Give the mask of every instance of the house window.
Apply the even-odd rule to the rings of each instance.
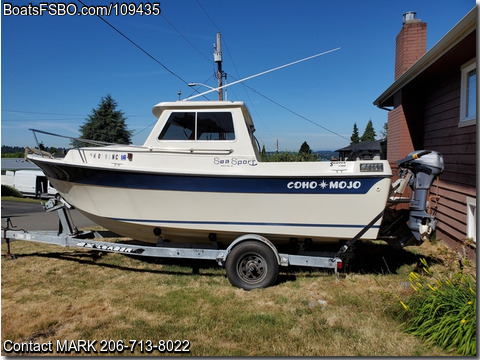
[[[467,238],[472,238],[476,243],[476,199],[474,198],[467,197]]]
[[[461,81],[460,104],[460,118],[459,127],[467,126],[476,124],[476,64],[474,60],[473,62],[465,65],[461,68]]]

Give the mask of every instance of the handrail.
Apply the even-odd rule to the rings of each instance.
[[[167,149],[163,148],[149,147],[130,145],[125,145],[134,148],[140,148],[147,149],[152,152],[172,153],[176,153],[180,154],[182,153],[199,154],[212,154],[227,155],[232,153],[235,151],[232,149],[215,149],[187,148]],[[78,142],[82,142],[91,144],[96,145],[104,146],[111,145],[124,145],[126,144],[121,144],[78,138],[57,134],[36,129],[28,129],[33,132],[41,157],[43,154],[36,135],[38,133],[74,140],[75,142],[75,148],[79,149]]]
[[[74,141],[75,147],[79,152],[81,158],[84,163],[86,162],[80,150],[79,142],[81,142],[89,144],[103,146],[112,145],[116,145],[115,143],[111,143],[107,142],[92,140],[67,136],[53,133],[44,131],[43,130],[33,129],[30,128],[29,130],[32,131],[40,153],[40,156],[44,156],[42,151],[36,134],[39,133],[52,136],[64,138],[69,139]]]
[[[119,143],[114,143],[101,141],[91,140],[90,139],[78,138],[62,135],[44,131],[36,129],[30,129],[32,128],[28,129],[33,132],[36,139],[36,133],[40,133],[53,136],[70,139],[73,140],[91,144],[96,145],[101,145],[105,146],[110,145],[116,145]],[[37,138],[37,146],[38,144],[39,146]]]
[[[36,135],[36,133],[39,133],[52,136],[64,138],[69,139],[74,141],[75,147],[79,152],[83,162],[86,162],[81,153],[79,147],[79,142],[81,142],[89,144],[103,146],[112,145],[116,145],[115,143],[111,143],[107,142],[92,140],[67,136],[53,133],[44,131],[43,130],[33,129],[28,129],[33,132],[34,137],[41,156],[43,157],[43,153],[41,149],[40,144]]]
[[[146,147],[152,152],[162,153],[191,154],[216,155],[228,155],[233,153],[235,151],[232,149],[206,149],[196,148],[198,149],[192,148],[181,148],[171,149],[151,147]]]

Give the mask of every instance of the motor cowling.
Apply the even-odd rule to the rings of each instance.
[[[433,205],[429,201],[434,202],[435,196],[429,198],[429,190],[435,180],[444,171],[444,163],[442,155],[436,151],[424,150],[409,153],[406,157],[397,162],[399,169],[399,177],[392,185],[391,193],[387,204],[379,231],[378,239],[382,239],[394,247],[399,248],[411,245],[421,245],[423,241],[428,240],[432,232],[435,230],[436,224],[434,215],[432,211]],[[406,187],[412,188],[411,197],[403,197]],[[408,208],[398,205],[408,203]],[[436,196],[438,200],[438,193]]]
[[[427,212],[428,205],[428,193],[431,186],[434,181],[444,170],[444,163],[442,155],[436,151],[424,150],[409,153],[404,159],[397,161],[398,166],[411,172],[412,176],[410,177],[409,184],[412,189],[412,195],[409,205],[409,217],[408,226],[416,240],[420,244],[426,240],[435,229],[435,217]]]

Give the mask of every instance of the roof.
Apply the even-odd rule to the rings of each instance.
[[[32,163],[28,162],[23,158],[2,158],[1,161],[1,169],[2,171],[11,170],[22,170],[27,169],[38,170],[39,168],[38,166]]]
[[[336,152],[359,151],[377,151],[381,149],[381,146],[382,142],[386,141],[386,139],[379,139],[381,140],[369,141],[365,141],[358,143],[349,145],[349,146],[336,150],[335,149]]]
[[[246,105],[240,101],[231,102],[233,101],[184,101],[168,102],[161,102],[157,104],[152,108],[152,112],[155,117],[159,117],[163,110],[168,109],[177,109],[175,110],[190,109],[194,108],[203,109],[209,109],[216,110],[226,108],[239,107],[243,107]]]
[[[389,87],[373,102],[374,105],[381,108],[385,106],[393,106],[392,101],[393,95],[423,72],[466,37],[473,32],[475,32],[476,26],[476,8],[474,8],[463,18],[442,38],[438,42],[404,73]]]
[[[240,108],[248,125],[253,127],[253,121],[247,107],[244,102],[240,101],[187,101],[183,101],[169,102],[161,102],[157,104],[153,107],[152,112],[157,119],[158,119],[164,110],[190,111],[194,111],[198,110],[205,111],[211,110],[212,111],[222,111],[222,109],[227,109]]]

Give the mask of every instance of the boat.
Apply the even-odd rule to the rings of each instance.
[[[172,243],[216,244],[221,247],[227,246],[240,236],[247,234],[258,234],[279,245],[291,243],[298,240],[316,244],[336,243],[357,237],[361,239],[376,239],[381,235],[393,236],[396,230],[381,231],[382,220],[387,203],[392,195],[392,171],[387,160],[376,160],[293,162],[262,162],[258,143],[254,136],[254,124],[246,105],[239,101],[177,101],[159,103],[153,107],[153,113],[158,120],[142,146],[112,144],[104,146],[87,146],[71,148],[64,158],[55,158],[39,151],[25,155],[27,159],[39,166],[62,198],[96,223],[120,235],[151,244]],[[411,234],[420,241],[419,229],[433,220],[416,201],[416,220],[410,220]],[[437,153],[426,152],[426,156],[436,170],[429,180],[428,187],[444,167]],[[411,154],[408,163],[421,161]],[[420,229],[425,233],[431,229]]]

